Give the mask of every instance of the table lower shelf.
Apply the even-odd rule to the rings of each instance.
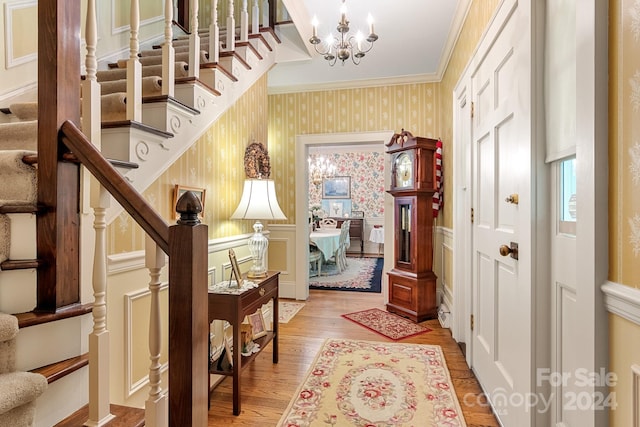
[[[241,356],[241,370],[248,366],[252,360],[260,354],[267,344],[271,342],[274,339],[275,335],[272,331],[268,331],[266,335],[262,337],[254,339],[253,341],[260,346],[259,351],[248,356]],[[219,370],[213,365],[217,365],[218,361],[217,359],[215,362],[211,362],[209,368],[209,374],[225,375],[230,376],[234,374],[235,367],[228,370]],[[223,357],[227,357],[226,355]]]

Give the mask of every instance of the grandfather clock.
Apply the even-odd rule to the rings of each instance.
[[[432,197],[435,191],[435,175],[434,160],[437,140],[428,138],[416,137],[403,129],[401,133],[395,134],[387,144],[387,153],[391,155],[391,185],[388,191],[394,198],[394,268],[388,272],[389,300],[386,310],[418,322],[437,317],[436,284],[437,276],[432,272],[433,260],[433,249],[432,245],[433,225]]]

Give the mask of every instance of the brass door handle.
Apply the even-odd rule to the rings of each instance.
[[[509,255],[513,258],[517,260],[518,258],[518,244],[514,242],[510,242],[510,246],[505,245],[501,245],[499,249],[499,252],[501,256],[505,256]]]
[[[518,194],[512,194],[505,198],[505,202],[513,204],[518,205],[519,201],[519,197]]]

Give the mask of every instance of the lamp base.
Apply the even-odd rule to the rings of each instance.
[[[247,243],[248,247],[253,259],[253,264],[247,273],[247,278],[262,278],[267,277],[267,270],[265,266],[265,258],[268,246],[268,239],[262,234],[263,226],[261,222],[258,219],[253,226],[254,230],[254,234],[249,239]]]
[[[249,271],[247,274],[247,278],[264,278],[268,276],[267,272],[253,272]]]

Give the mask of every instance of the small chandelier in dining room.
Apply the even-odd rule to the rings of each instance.
[[[317,187],[321,184],[324,178],[330,178],[334,176],[336,171],[336,166],[334,165],[328,160],[321,156],[315,158],[315,162],[309,156],[308,160],[309,166],[309,182],[313,183]]]
[[[373,19],[370,14],[368,15],[369,35],[365,38],[359,30],[356,35],[350,34],[349,22],[346,17],[346,9],[345,0],[343,0],[340,11],[341,17],[336,28],[339,34],[337,39],[332,33],[323,42],[317,35],[318,22],[315,15],[312,22],[313,28],[313,34],[309,41],[313,46],[315,50],[327,60],[332,67],[338,59],[342,61],[342,66],[350,57],[355,66],[359,64],[362,57],[372,49],[374,42],[378,39],[378,35],[374,33]]]

